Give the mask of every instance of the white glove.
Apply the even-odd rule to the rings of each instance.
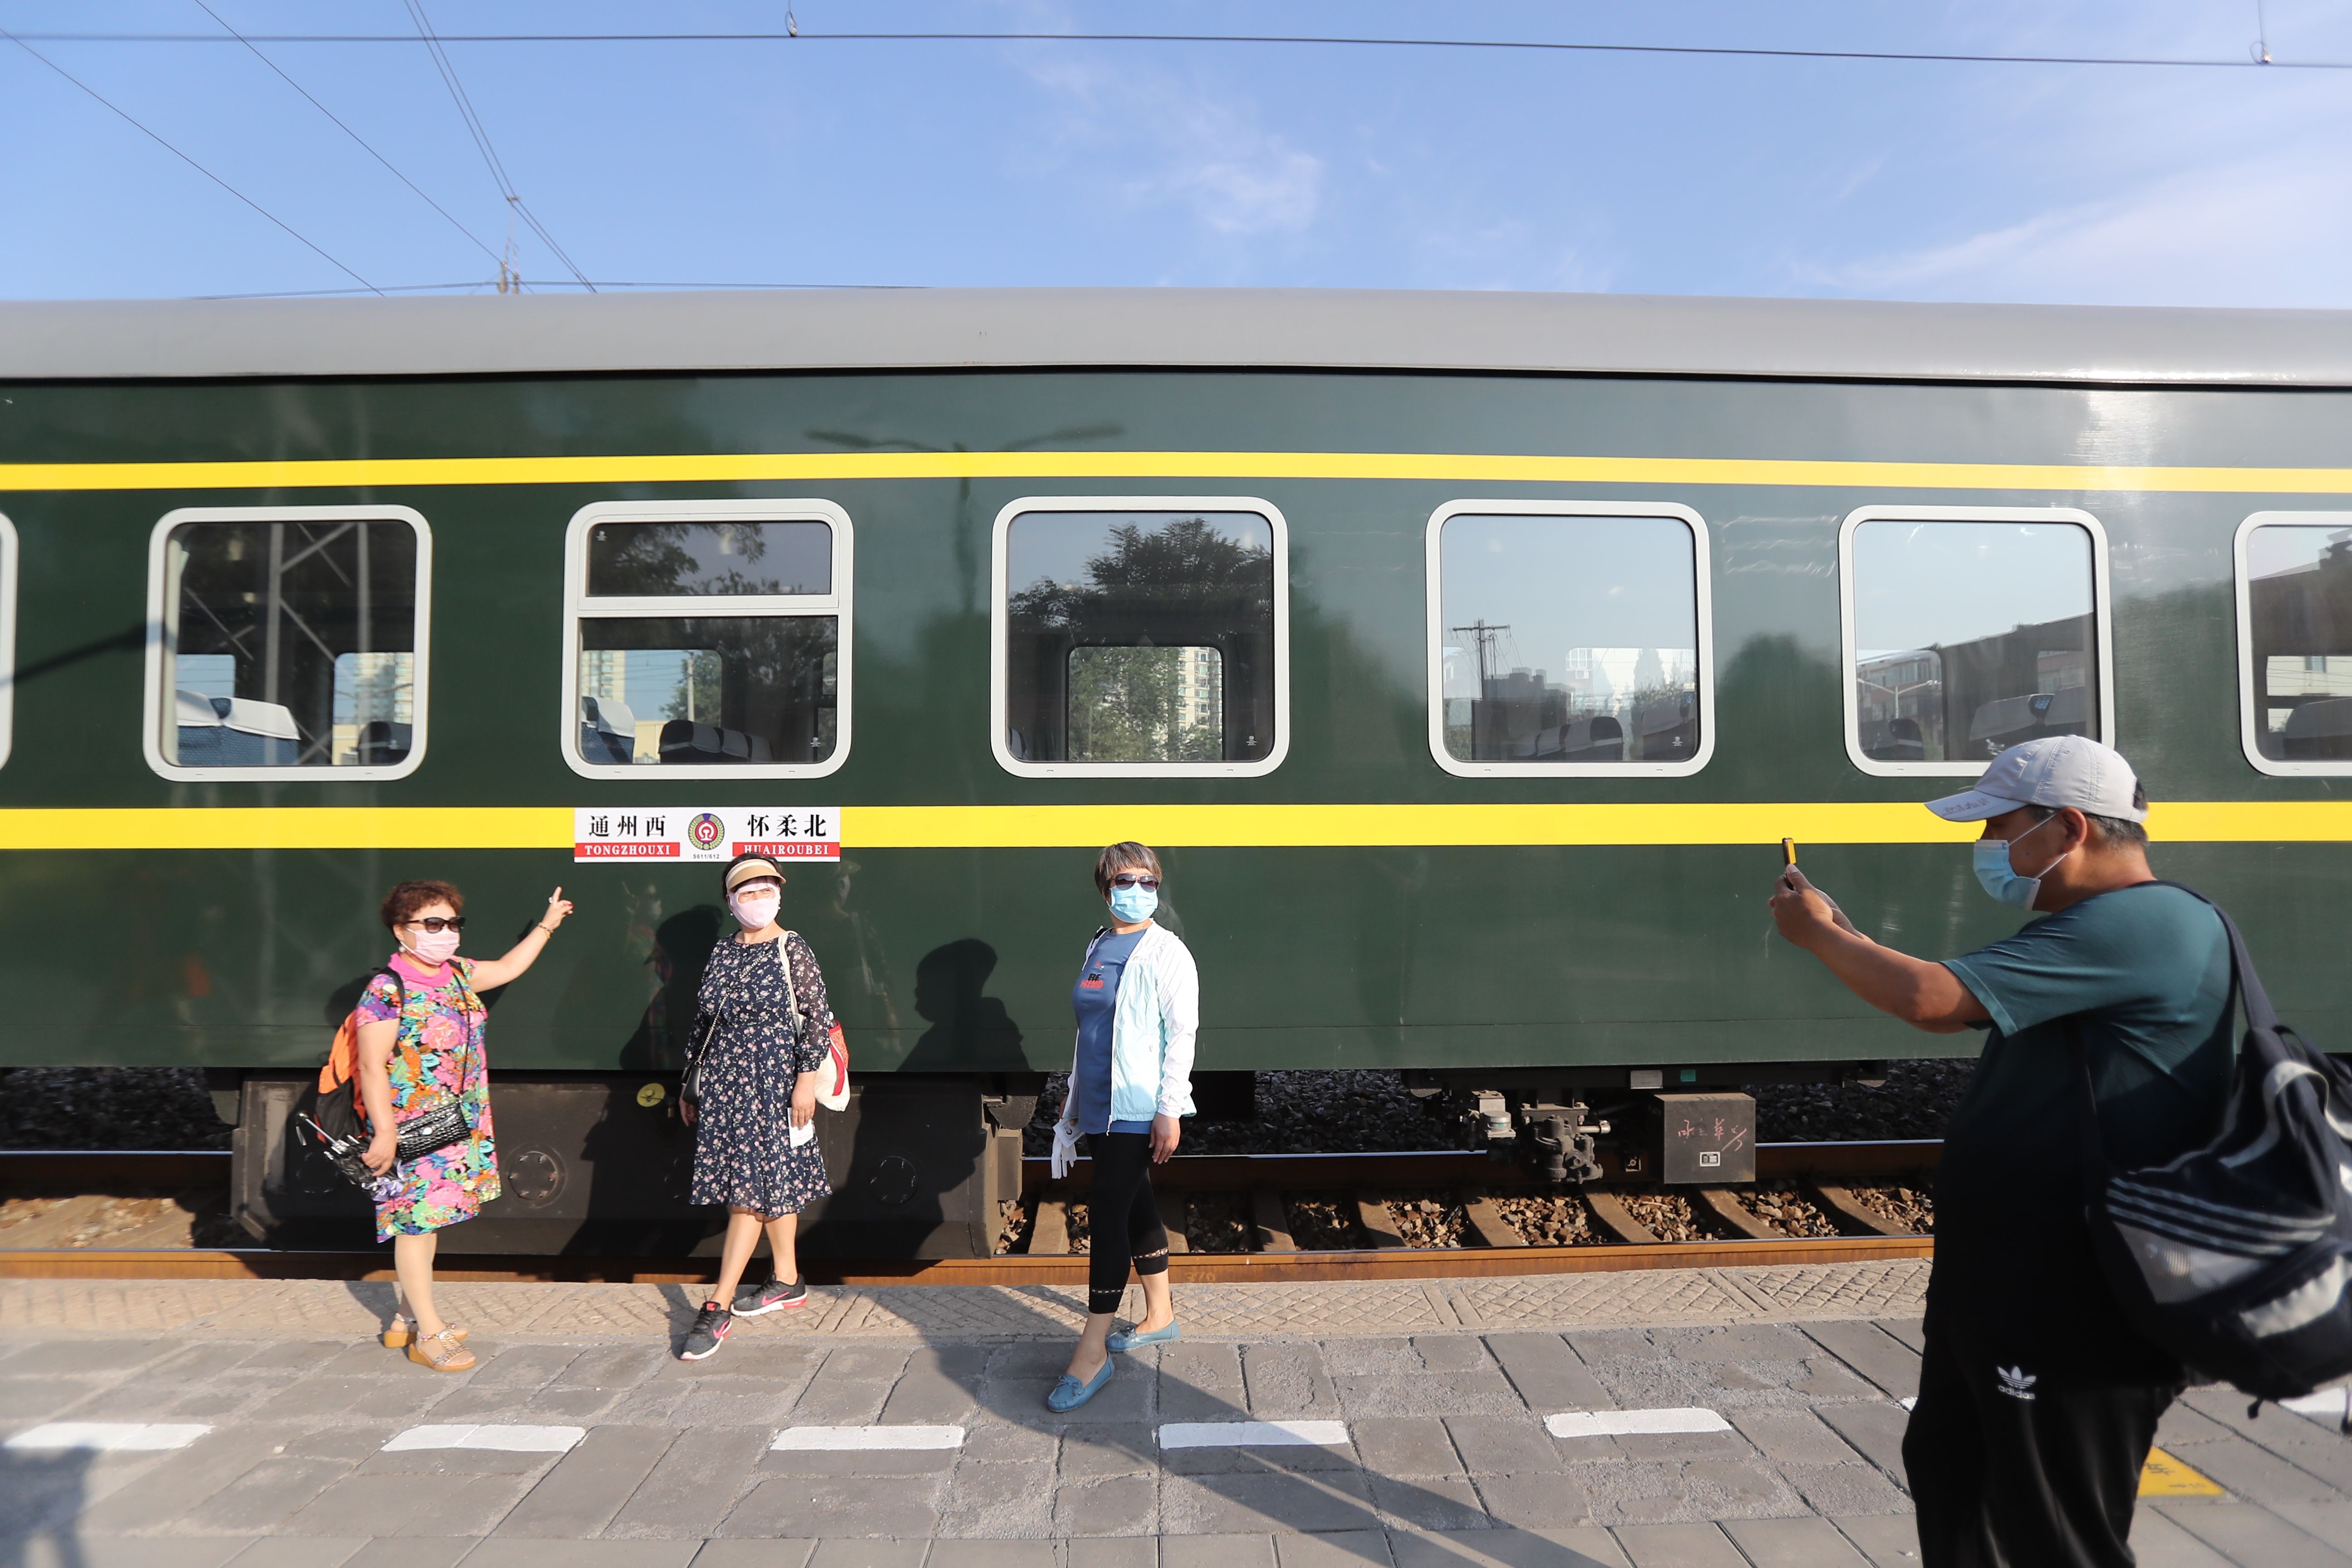
[[[1063,1120],[1055,1125],[1050,1161],[1050,1173],[1053,1179],[1059,1180],[1066,1176],[1074,1166],[1077,1156],[1077,1129],[1074,1121]]]

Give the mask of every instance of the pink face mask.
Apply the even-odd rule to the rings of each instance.
[[[420,932],[414,942],[404,942],[403,946],[421,963],[428,967],[436,967],[445,963],[456,953],[462,939],[459,932],[453,931],[445,931],[438,933]]]

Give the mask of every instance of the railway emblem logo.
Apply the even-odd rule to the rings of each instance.
[[[1995,1368],[1999,1391],[2011,1397],[2031,1402],[2036,1397],[2032,1386],[2038,1380],[2038,1375],[2026,1373],[2020,1367],[2013,1366],[2009,1368]]]
[[[697,849],[707,853],[716,848],[725,837],[725,825],[713,814],[706,812],[692,817],[687,828],[689,840]]]

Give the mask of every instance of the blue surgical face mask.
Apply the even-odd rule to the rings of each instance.
[[[1122,923],[1137,923],[1150,920],[1157,910],[1158,897],[1157,891],[1137,886],[1113,889],[1108,896],[1108,907],[1115,917]]]
[[[1973,858],[1975,874],[1988,894],[2000,903],[2024,910],[2033,909],[2042,878],[2072,851],[2063,852],[2035,877],[2025,877],[2015,870],[2011,858],[2011,847],[2058,817],[2047,818],[2013,840],[1979,840],[1974,847]]]

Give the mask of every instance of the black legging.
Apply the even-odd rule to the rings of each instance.
[[[1139,1278],[1168,1271],[1168,1240],[1149,1180],[1151,1139],[1149,1133],[1108,1132],[1087,1135],[1094,1173],[1089,1202],[1089,1311],[1099,1315],[1116,1312],[1124,1296],[1129,1261]]]

